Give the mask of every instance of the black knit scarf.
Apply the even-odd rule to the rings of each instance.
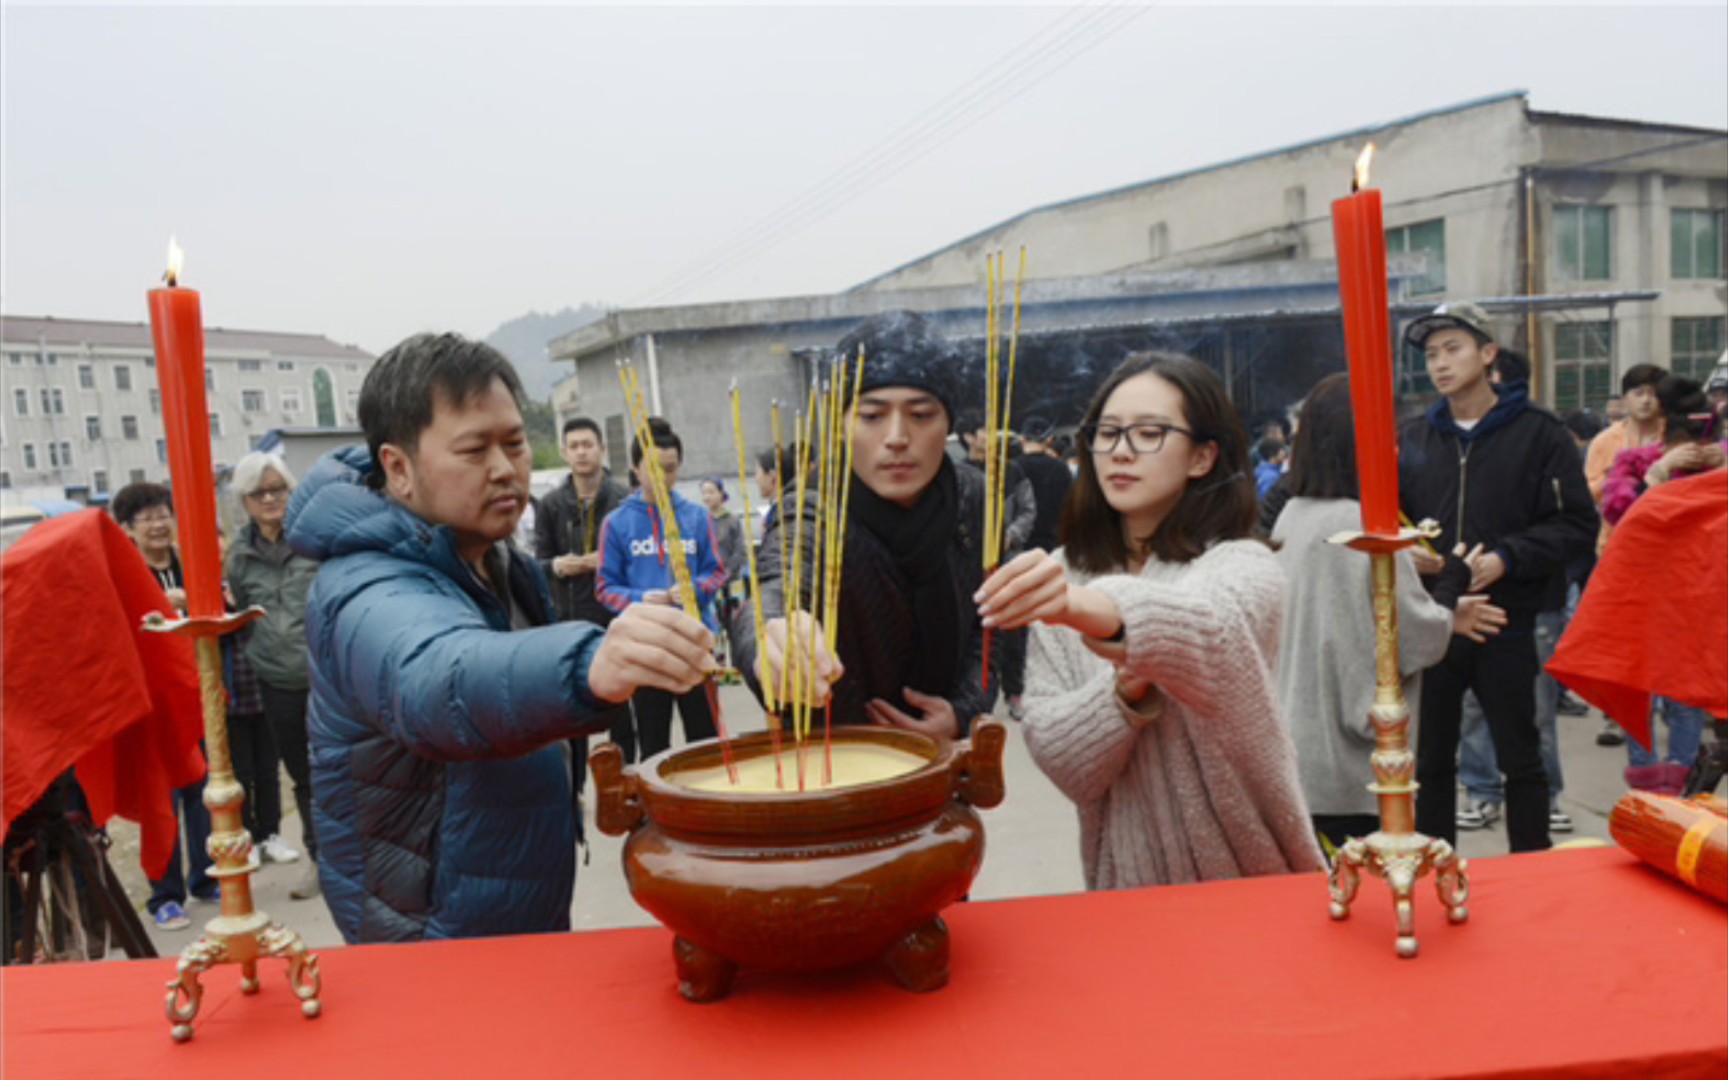
[[[912,661],[906,684],[926,693],[947,696],[958,674],[960,621],[953,570],[948,555],[958,529],[958,486],[951,461],[945,455],[938,473],[914,506],[907,508],[883,499],[853,476],[849,510],[851,519],[883,545],[898,572],[907,580],[917,639],[911,651]]]

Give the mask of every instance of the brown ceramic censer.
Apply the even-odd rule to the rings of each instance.
[[[840,765],[848,757],[911,757],[892,778],[798,792],[796,752],[784,748],[780,756],[787,790],[774,790],[771,737],[765,732],[732,740],[732,755],[741,770],[771,777],[767,791],[733,788],[725,781],[720,746],[714,739],[662,754],[627,769],[615,744],[601,745],[590,758],[597,791],[597,824],[608,835],[631,833],[623,851],[626,879],[635,901],[672,931],[680,993],[692,1002],[725,997],[739,966],[776,971],[816,971],[884,958],[899,985],[921,992],[946,985],[949,967],[948,931],[938,913],[966,894],[983,860],[984,835],[975,807],[995,807],[1004,796],[1002,757],[1006,734],[1000,723],[980,719],[968,739],[946,744],[916,733],[874,726],[836,726],[832,738],[837,783],[845,779]],[[817,742],[805,752],[806,776],[821,776],[823,749]]]

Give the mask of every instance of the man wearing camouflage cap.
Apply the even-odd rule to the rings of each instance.
[[[1417,828],[1428,836],[1456,840],[1456,764],[1463,695],[1473,689],[1483,708],[1505,783],[1508,836],[1512,852],[1548,848],[1548,786],[1535,719],[1536,617],[1553,591],[1565,589],[1565,564],[1590,550],[1598,522],[1577,449],[1559,418],[1528,400],[1528,383],[1493,384],[1488,374],[1498,352],[1486,314],[1474,303],[1443,304],[1406,327],[1405,339],[1424,352],[1427,374],[1444,398],[1402,428],[1400,444],[1401,506],[1411,520],[1434,519],[1442,528],[1433,555],[1417,552],[1422,573],[1436,574],[1447,558],[1463,558],[1471,568],[1470,593],[1486,593],[1508,616],[1502,633],[1480,644],[1455,635],[1446,658],[1424,674],[1417,747]]]

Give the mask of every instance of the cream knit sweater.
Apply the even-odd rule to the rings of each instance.
[[[1163,714],[1142,728],[1115,692],[1115,669],[1086,649],[1072,629],[1035,625],[1030,636],[1024,704],[1026,742],[1036,763],[1078,805],[1085,883],[1096,890],[1322,869],[1323,865],[1298,782],[1293,745],[1278,707],[1274,684],[1284,582],[1273,552],[1255,540],[1221,542],[1188,564],[1167,564],[1150,559],[1139,576],[1115,575],[1088,580],[1070,568],[1069,576],[1112,597],[1124,616],[1127,669],[1157,685]]]

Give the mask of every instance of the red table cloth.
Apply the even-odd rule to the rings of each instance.
[[[193,1042],[173,1045],[161,1008],[172,960],[5,969],[4,1070],[8,1079],[219,1076],[252,1078],[357,1077],[876,1077],[1327,1077],[1573,1076],[1722,1077],[1728,1074],[1728,910],[1653,871],[1616,848],[1511,856],[1472,863],[1472,921],[1450,927],[1426,877],[1417,904],[1421,957],[1398,960],[1388,892],[1379,880],[1365,881],[1351,921],[1331,923],[1320,874],[1136,891],[963,904],[950,909],[954,971],[948,988],[925,996],[900,991],[877,966],[812,977],[743,974],[732,997],[713,1005],[689,1005],[675,993],[669,933],[658,928],[324,951],[324,1016],[302,1020],[279,963],[264,966],[261,994],[240,996],[234,968],[212,973]]]

